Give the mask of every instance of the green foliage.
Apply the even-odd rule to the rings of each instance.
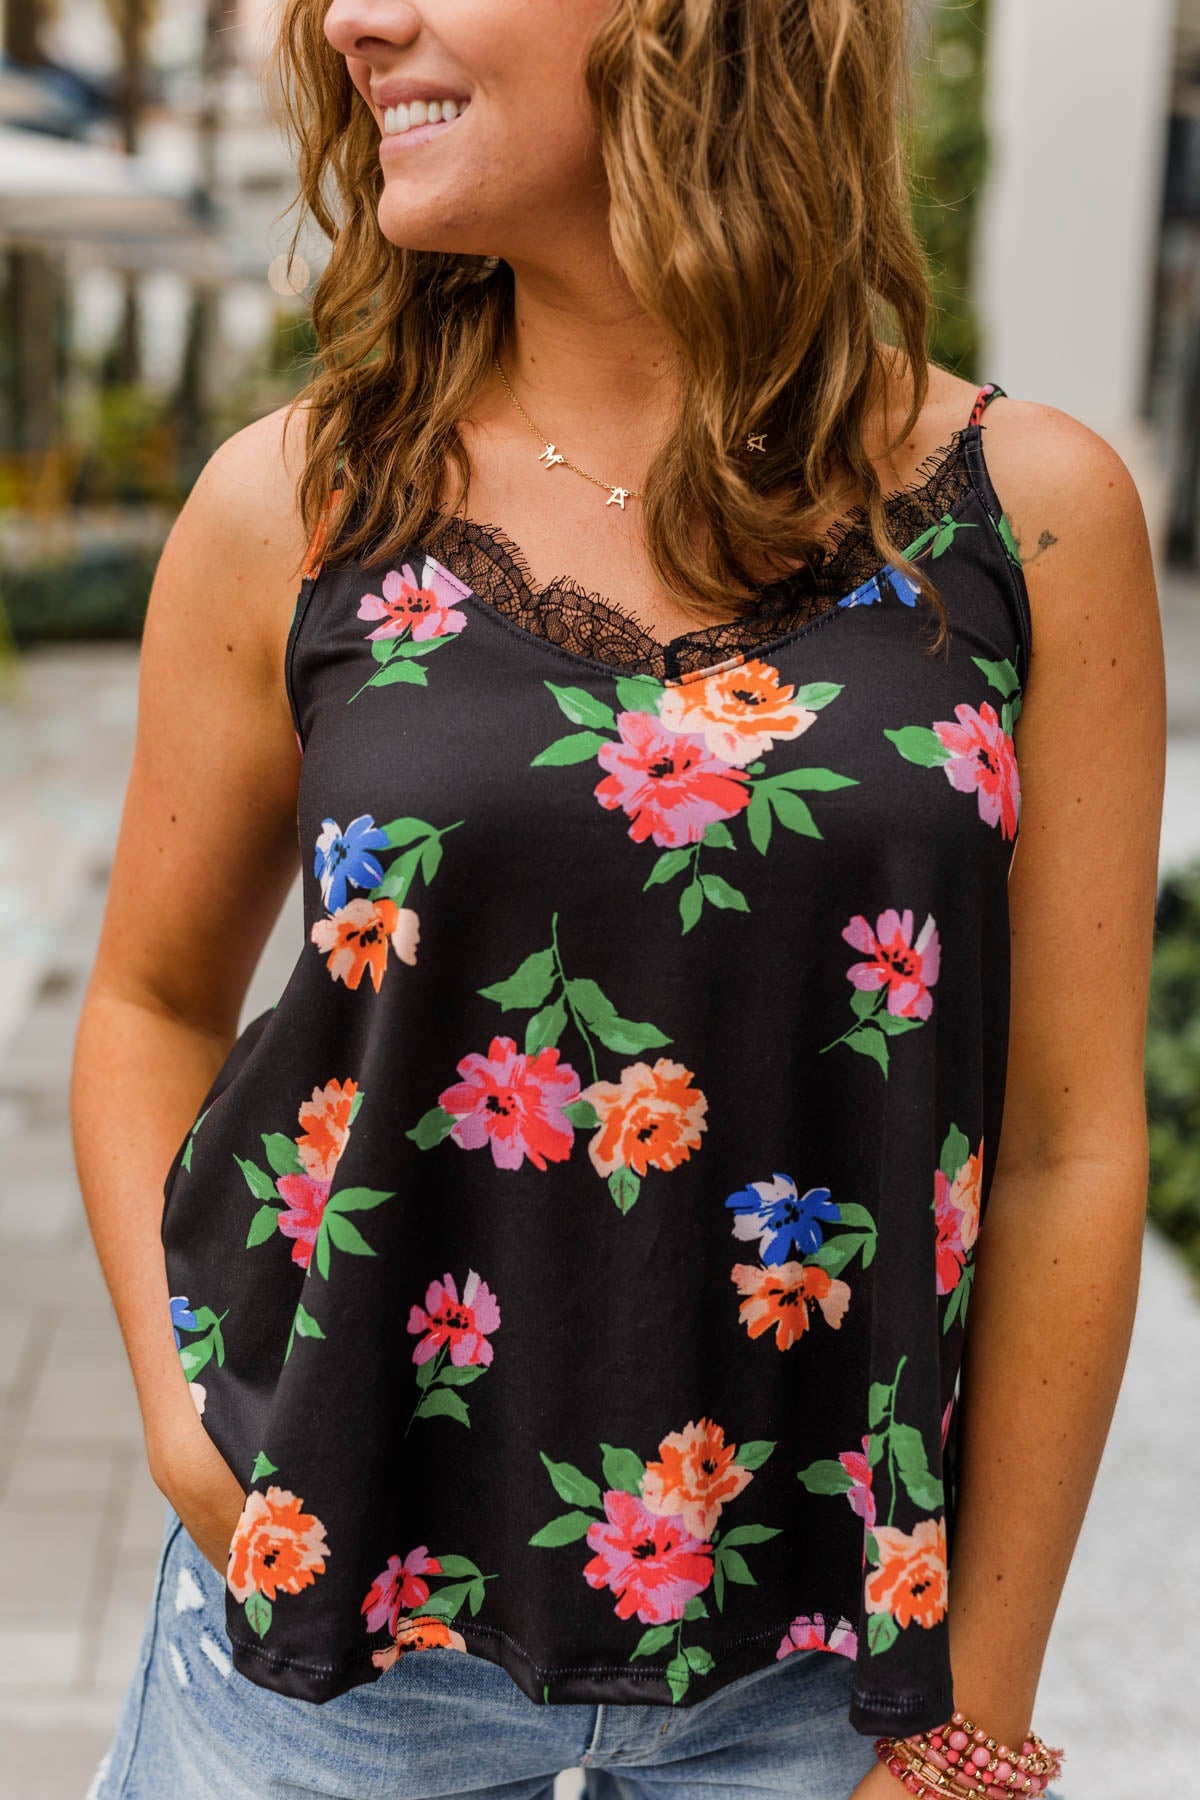
[[[1182,1249],[1200,1284],[1200,863],[1199,859],[1163,877],[1157,906],[1145,1066],[1151,1166],[1148,1210],[1155,1224]]]
[[[142,549],[116,547],[91,550],[85,557],[23,568],[0,569],[0,602],[18,648],[35,643],[139,638],[159,553]]]
[[[917,49],[912,82],[911,154],[914,177],[913,210],[915,224],[930,263],[936,319],[929,351],[932,360],[967,379],[981,380],[977,321],[971,295],[971,268],[978,200],[982,189],[988,151],[984,117],[984,80],[988,0],[932,0],[927,41]]]

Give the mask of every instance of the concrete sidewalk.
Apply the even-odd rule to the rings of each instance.
[[[132,743],[136,701],[137,649],[107,645],[32,653],[24,661],[19,694],[0,709],[0,761],[6,797],[0,827],[0,1452],[0,1793],[15,1800],[83,1800],[135,1662],[158,1548],[164,1505],[146,1472],[131,1379],[78,1197],[67,1119],[67,1078],[79,1003],[92,958]],[[1061,1787],[1068,1800],[1132,1800],[1144,1793],[1190,1792],[1192,1726],[1200,1652],[1192,1496],[1200,1485],[1200,1439],[1181,1428],[1193,1416],[1200,1359],[1200,1307],[1181,1264],[1155,1234],[1149,1233],[1132,1351],[1121,1399],[1047,1656],[1036,1717],[1040,1731],[1070,1751]],[[1171,638],[1173,741],[1163,863],[1200,852],[1200,592],[1177,583],[1164,589],[1164,615]],[[302,939],[297,884],[259,966],[242,1014],[248,1020],[277,997]],[[1153,1732],[1134,1753],[1121,1743],[1134,1712]],[[577,1778],[564,1776],[558,1800],[577,1794]]]

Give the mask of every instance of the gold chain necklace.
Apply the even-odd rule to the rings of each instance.
[[[623,511],[626,498],[642,498],[640,492],[603,481],[569,461],[534,423],[513,391],[498,357],[494,356],[493,360],[511,400],[538,440],[544,444],[544,449],[538,459],[548,469],[560,465],[568,467],[609,494],[606,505],[617,504]]]
[[[538,459],[548,470],[560,464],[569,468],[608,493],[607,505],[617,504],[623,511],[626,499],[643,497],[640,492],[601,480],[567,459],[532,420],[513,391],[498,356],[493,355],[494,364],[513,403],[535,436],[545,446]],[[765,452],[765,433],[749,436],[746,443],[747,450]]]

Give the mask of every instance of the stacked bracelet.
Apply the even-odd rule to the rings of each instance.
[[[880,1737],[874,1741],[878,1757],[910,1793],[920,1796],[950,1796],[957,1800],[968,1800],[972,1796],[1026,1795],[1032,1797],[1042,1795],[1050,1780],[1061,1772],[1063,1749],[1048,1747],[1031,1729],[1018,1753],[989,1736],[957,1710],[948,1722],[936,1729],[903,1737]]]

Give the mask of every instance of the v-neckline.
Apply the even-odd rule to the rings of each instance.
[[[817,581],[828,588],[828,574],[858,553],[860,579],[842,592],[814,593],[808,570],[792,571],[761,585],[751,606],[740,616],[688,629],[666,640],[655,637],[629,611],[564,574],[538,584],[521,549],[498,524],[455,515],[441,515],[418,547],[466,586],[470,601],[523,639],[610,678],[653,679],[662,684],[697,680],[771,653],[853,608],[847,604],[873,583],[884,584],[893,564],[862,566],[863,549],[872,543],[864,505],[843,513],[823,536],[828,555],[816,573]],[[937,518],[953,518],[974,492],[966,446],[978,423],[962,428],[918,465],[917,478],[882,495],[888,513],[908,513],[918,529],[905,545],[906,551]],[[614,640],[635,646],[634,656],[621,663],[575,649],[544,628],[549,623],[561,628],[563,603],[580,610]],[[495,573],[495,586],[509,591],[510,604],[501,606],[474,587],[460,563],[460,552],[477,552]],[[721,634],[740,646],[703,667],[680,668],[681,653],[699,649],[712,638],[719,649]],[[771,626],[788,616],[787,599],[808,581],[811,606],[804,619],[771,635]],[[767,632],[762,642],[752,641],[756,622]],[[542,629],[521,623],[521,612],[537,620]],[[662,662],[663,675],[638,664]],[[948,498],[953,484],[958,490],[953,501]]]

